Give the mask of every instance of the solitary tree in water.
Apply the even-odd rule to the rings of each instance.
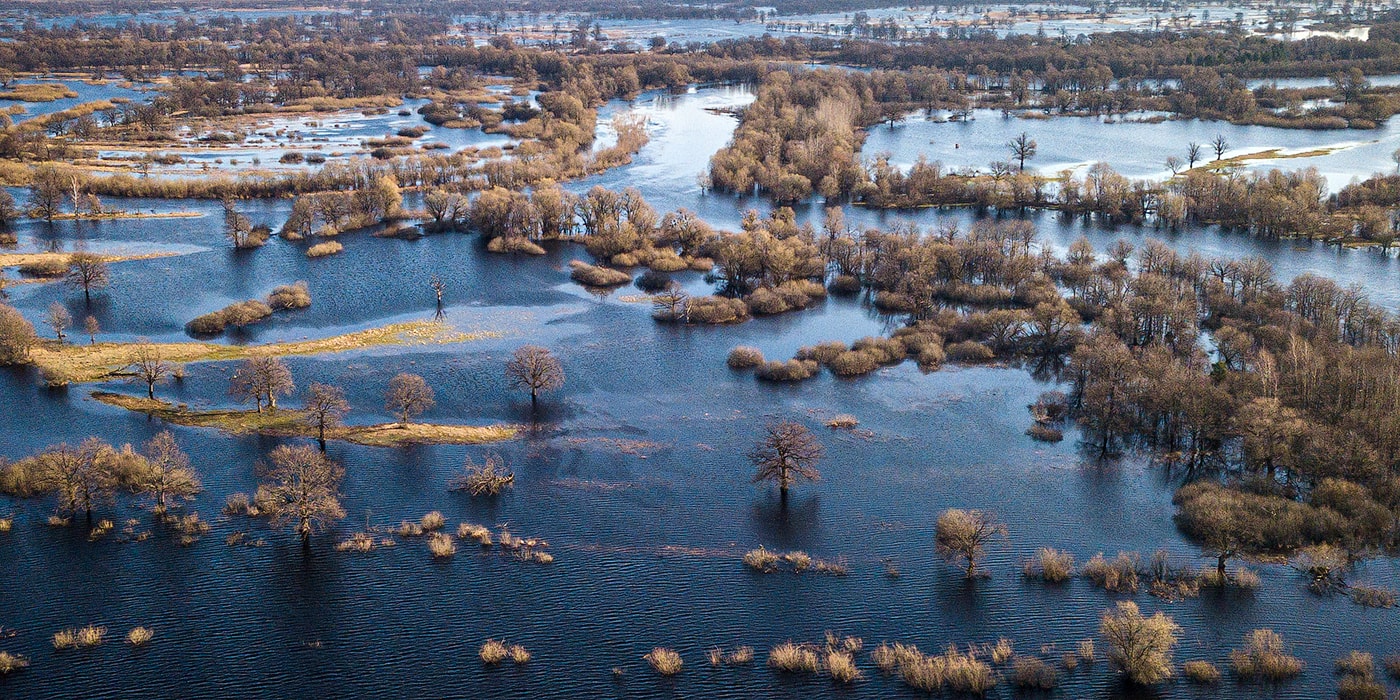
[[[391,380],[386,395],[386,408],[396,414],[402,427],[406,427],[411,419],[434,406],[434,393],[421,376],[401,372]]]
[[[308,388],[304,407],[307,423],[317,429],[318,441],[321,451],[325,451],[325,437],[327,428],[337,426],[350,409],[342,390],[337,387],[319,383],[314,383]]]
[[[1027,134],[1023,133],[1008,143],[1013,156],[1018,159],[1018,170],[1024,170],[1025,165],[1025,161],[1035,156],[1038,149],[1038,145],[1036,141],[1029,138]]]
[[[936,521],[935,550],[952,564],[961,560],[966,563],[966,577],[971,578],[977,577],[977,564],[985,556],[987,547],[997,539],[1006,537],[1007,529],[993,513],[976,510],[949,509],[943,512]]]
[[[45,323],[52,328],[58,341],[61,343],[66,336],[65,331],[72,324],[72,317],[64,306],[58,302],[53,302],[50,306],[45,316]]]
[[[763,436],[747,455],[758,470],[753,479],[754,483],[773,482],[779,486],[782,501],[786,504],[789,488],[800,479],[815,481],[821,479],[817,466],[824,453],[823,447],[813,434],[803,425],[793,421],[774,421],[765,425]]]
[[[187,455],[180,449],[172,433],[167,430],[158,434],[145,444],[143,452],[144,463],[131,479],[133,491],[150,496],[155,502],[153,513],[158,516],[166,513],[170,499],[192,499],[202,488],[200,478],[193,468]]]
[[[70,286],[82,289],[87,303],[91,304],[91,290],[104,287],[109,283],[109,274],[106,261],[99,255],[88,252],[76,252],[69,257],[65,280]]]
[[[1125,601],[1118,603],[1116,608],[1105,612],[1101,618],[1100,633],[1108,643],[1107,656],[1112,665],[1134,683],[1145,685],[1156,683],[1170,677],[1173,671],[1172,650],[1177,643],[1177,634],[1180,628],[1170,618],[1159,612],[1150,617],[1144,617],[1135,602]]]
[[[273,526],[280,527],[290,524],[306,546],[313,533],[330,523],[344,518],[346,514],[340,502],[339,486],[344,473],[342,468],[308,445],[293,446],[281,445],[269,453],[269,464],[261,466],[262,482],[259,488],[259,506],[266,508]]]
[[[83,511],[91,521],[93,508],[97,503],[110,497],[118,481],[113,472],[113,449],[96,437],[86,439],[77,449],[64,443],[52,447],[37,456],[36,473],[39,491],[54,494],[57,498],[60,511],[72,514]]]
[[[532,406],[537,404],[538,396],[541,391],[557,390],[564,385],[565,377],[561,363],[548,349],[534,345],[527,345],[516,349],[506,366],[506,375],[516,387],[530,391]]]

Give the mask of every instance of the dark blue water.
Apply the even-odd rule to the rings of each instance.
[[[1023,581],[1019,563],[1041,545],[1068,549],[1082,562],[1097,552],[1167,549],[1182,562],[1206,563],[1174,529],[1170,496],[1178,478],[1136,456],[1105,465],[1084,459],[1074,430],[1056,446],[1030,441],[1026,405],[1051,385],[1016,367],[948,368],[925,375],[909,362],[854,381],[824,375],[797,386],[770,386],[725,368],[724,355],[735,345],[753,345],[780,359],[804,344],[887,332],[891,323],[856,299],[832,299],[812,310],[715,329],[657,326],[627,288],[600,300],[568,281],[567,261],[585,254],[571,244],[552,244],[546,257],[511,258],[486,254],[472,235],[439,235],[408,241],[349,234],[341,255],[308,260],[304,244],[276,240],[256,251],[235,252],[220,238],[217,204],[142,202],[141,206],[197,210],[203,218],[21,226],[21,249],[179,245],[176,257],[113,264],[113,285],[93,300],[111,339],[181,339],[187,319],[295,280],[308,280],[315,304],[254,328],[235,342],[311,337],[434,314],[431,273],[448,280],[446,321],[462,329],[497,331],[500,337],[449,346],[398,347],[288,360],[299,386],[322,380],[346,387],[356,423],[386,422],[381,393],[394,373],[425,375],[439,398],[427,421],[537,423],[520,439],[490,447],[373,448],[332,443],[329,454],[344,464],[346,520],[304,553],[291,534],[218,514],[226,494],[255,488],[254,464],[281,440],[172,427],[204,477],[206,491],[192,506],[213,523],[213,533],[187,549],[160,530],[146,543],[88,542],[83,528],[46,528],[46,501],[0,501],[19,516],[11,533],[0,535],[0,626],[20,632],[0,649],[30,656],[32,668],[0,680],[2,697],[314,696],[319,697],[915,697],[861,657],[868,678],[851,687],[778,675],[761,665],[769,647],[784,640],[818,641],[825,630],[937,648],[1012,637],[1018,651],[1055,657],[1095,634],[1100,613],[1120,599],[1077,580],[1059,588]],[[1398,651],[1396,613],[1312,595],[1291,568],[1265,565],[1261,589],[1168,603],[1140,594],[1145,611],[1164,610],[1184,627],[1178,658],[1224,662],[1247,631],[1273,627],[1309,665],[1301,678],[1277,690],[1224,683],[1219,695],[1315,698],[1333,693],[1332,661],[1353,648],[1384,656]],[[718,226],[734,227],[741,207],[763,204],[700,193],[693,176],[732,129],[732,119],[701,110],[713,101],[742,100],[742,91],[709,91],[690,96],[648,96],[639,104],[653,124],[652,140],[633,165],[575,185],[638,186],[658,210],[691,206]],[[27,370],[0,372],[0,455],[16,459],[52,443],[98,435],[115,444],[141,443],[168,425],[87,399],[88,386],[49,391]],[[450,521],[500,525],[550,542],[554,564],[525,564],[462,544],[454,560],[434,562],[418,539],[366,554],[334,553],[329,543],[369,523],[387,526],[437,509]],[[1176,248],[1269,257],[1284,278],[1308,269],[1364,286],[1373,297],[1395,306],[1394,260],[1376,253],[1272,242],[1200,229],[1169,238]],[[820,483],[798,486],[786,511],[773,491],[752,485],[745,453],[770,415],[809,424],[827,447]],[[933,554],[933,521],[949,506],[993,509],[1009,524],[1011,540],[988,558],[989,579],[969,583]],[[527,341],[548,346],[563,360],[569,383],[532,417],[527,396],[508,387],[500,369],[511,350]],[[499,452],[518,477],[514,489],[492,501],[447,492],[446,482],[468,454],[479,462],[487,451]],[[848,562],[850,576],[754,574],[738,560],[759,544]],[[227,364],[202,364],[160,395],[196,406],[227,407]],[[1102,247],[1120,236],[1139,241],[1150,231],[1104,229],[1047,215],[1035,219],[1047,245],[1059,249],[1083,233]],[[1062,675],[1061,698],[1127,695],[1103,661]],[[86,314],[81,295],[54,284],[14,287],[11,301],[36,320],[54,299]],[[107,624],[114,639],[96,650],[54,653],[48,639],[59,628]],[[524,667],[482,668],[475,649],[492,636],[526,645],[535,657]],[[675,679],[659,679],[640,658],[655,645],[680,650],[687,668]],[[703,653],[742,643],[760,650],[752,668],[710,669]],[[1357,577],[1394,588],[1400,571],[1386,558],[1364,565]],[[287,202],[240,203],[252,220],[280,224]],[[137,624],[157,631],[149,647],[136,651],[115,639]],[[842,412],[857,416],[867,434],[829,430],[821,421]],[[223,538],[239,529],[268,541],[262,548],[226,547]],[[149,530],[150,514],[124,505],[103,507],[101,516],[138,519]],[[902,215],[851,211],[849,217],[874,226]],[[1159,688],[1163,697],[1201,696],[1183,683]],[[966,214],[919,212],[920,224]],[[881,560],[891,560],[903,575],[888,578]],[[135,393],[129,384],[96,387]]]

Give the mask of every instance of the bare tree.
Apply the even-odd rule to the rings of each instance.
[[[563,368],[558,359],[546,348],[534,345],[525,345],[515,350],[505,369],[506,377],[518,388],[530,390],[532,405],[537,405],[538,396],[541,391],[550,391],[559,389],[564,385],[565,377]]]
[[[1187,153],[1188,169],[1193,169],[1200,157],[1202,148],[1201,145],[1195,142],[1189,142],[1187,149]]]
[[[436,303],[439,308],[442,306],[444,293],[446,288],[446,284],[439,275],[433,274],[430,279],[430,285],[434,292],[436,297]]]
[[[271,451],[268,464],[259,466],[261,481],[257,500],[274,526],[282,527],[290,524],[305,545],[309,545],[311,535],[330,523],[344,518],[346,514],[340,502],[339,486],[344,474],[343,468],[310,446],[302,445],[297,446],[281,445]]]
[[[1100,633],[1107,643],[1107,655],[1111,664],[1135,683],[1145,685],[1157,683],[1171,676],[1173,671],[1172,650],[1177,643],[1177,634],[1180,629],[1171,618],[1159,612],[1150,617],[1143,616],[1135,602],[1122,600],[1116,607],[1105,612],[1101,618]]]
[[[101,288],[106,286],[110,280],[109,272],[107,263],[102,256],[89,252],[75,252],[69,258],[65,280],[71,287],[83,289],[87,304],[91,304],[91,291],[95,288]]]
[[[173,366],[164,360],[159,347],[153,344],[148,340],[140,339],[134,348],[129,366],[136,380],[145,383],[148,390],[148,399],[154,399],[154,386],[173,372]]]
[[[90,337],[90,345],[95,344],[95,335],[101,332],[99,321],[93,315],[87,315],[84,320],[84,332]]]
[[[815,481],[821,479],[817,466],[824,454],[824,449],[815,436],[803,425],[794,421],[770,421],[765,425],[761,439],[748,453],[748,457],[758,470],[753,478],[754,483],[775,482],[779,487],[782,500],[786,502],[789,488],[800,479]]]
[[[277,410],[277,395],[289,395],[296,389],[290,370],[280,359],[269,356],[255,356],[243,362],[230,379],[230,394],[243,401],[254,400],[260,414],[265,400],[271,411]]]
[[[154,502],[153,514],[159,516],[166,512],[171,499],[191,499],[202,490],[202,484],[188,457],[179,447],[172,432],[167,430],[159,433],[146,443],[143,448],[144,468],[137,470],[131,484],[132,490],[150,497]]]
[[[307,422],[317,430],[318,441],[321,451],[325,452],[326,440],[326,429],[338,426],[350,408],[343,391],[339,387],[313,382],[307,389],[304,410]]]
[[[1036,141],[1030,138],[1024,132],[1007,144],[1014,158],[1018,160],[1019,165],[1018,170],[1024,170],[1025,165],[1025,161],[1035,156],[1038,149],[1038,145]]]
[[[72,316],[60,302],[53,302],[49,307],[45,316],[45,323],[53,330],[58,341],[62,343],[66,336],[65,332],[72,324]]]
[[[400,425],[406,428],[411,418],[431,408],[434,404],[434,393],[421,376],[407,373],[400,373],[391,379],[386,395],[386,408],[399,417]]]
[[[1230,147],[1223,134],[1217,134],[1211,145],[1215,153],[1217,162],[1223,157],[1223,153]]]
[[[111,497],[117,483],[112,470],[112,447],[93,436],[75,448],[65,444],[59,444],[46,450],[37,456],[36,475],[39,491],[56,494],[61,512],[72,514],[80,511],[85,512],[90,521],[95,505]]]
[[[51,166],[35,169],[31,179],[29,204],[31,216],[50,222],[61,212],[62,203],[66,195],[66,186],[63,176]]]
[[[949,509],[940,514],[936,522],[935,544],[937,552],[952,564],[962,560],[966,565],[966,577],[971,578],[977,577],[977,564],[985,555],[987,547],[997,539],[1006,537],[1007,529],[993,513],[976,510]]]
[[[1183,163],[1182,161],[1178,156],[1172,155],[1167,158],[1165,162],[1166,165],[1174,177],[1180,172]]]
[[[38,341],[33,325],[18,311],[9,305],[0,303],[0,366],[25,363],[29,360],[31,347]]]

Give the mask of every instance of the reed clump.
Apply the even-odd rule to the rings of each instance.
[[[1106,560],[1101,553],[1097,554],[1083,566],[1082,574],[1096,585],[1108,591],[1133,593],[1137,592],[1139,584],[1138,570],[1140,565],[1140,556],[1135,552],[1121,552],[1112,560]]]
[[[719,647],[712,648],[708,654],[711,665],[715,666],[726,665],[745,665],[753,662],[755,654],[752,646],[740,646],[727,653]]]
[[[89,648],[102,644],[105,639],[107,628],[102,626],[90,625],[80,628],[72,628],[56,632],[52,638],[52,644],[57,649]]]
[[[1055,688],[1058,683],[1058,674],[1052,666],[1038,657],[1028,656],[1020,656],[1015,659],[1012,665],[1012,684],[1017,687],[1030,689],[1049,690]]]
[[[821,670],[821,661],[816,648],[812,645],[795,643],[790,640],[779,644],[770,649],[767,663],[772,668],[789,673],[805,673],[816,674]]]
[[[507,658],[509,654],[508,648],[503,641],[489,639],[479,648],[479,657],[486,665],[497,665]]]
[[[1026,578],[1042,580],[1051,583],[1061,583],[1066,581],[1074,575],[1074,558],[1072,554],[1052,548],[1043,547],[1038,549],[1034,556],[1023,563],[1023,573]]]
[[[570,267],[570,277],[575,281],[583,285],[593,287],[611,287],[625,285],[632,281],[631,276],[625,272],[609,268],[591,265],[578,260],[574,260],[569,263]]]
[[[1231,652],[1231,661],[1234,672],[1242,680],[1255,681],[1279,682],[1293,678],[1302,673],[1303,665],[1301,660],[1286,653],[1282,637],[1270,629],[1255,629],[1245,636],[1245,647]]]
[[[833,561],[814,558],[804,551],[776,552],[761,547],[747,552],[743,555],[743,563],[750,568],[761,573],[774,573],[781,570],[780,564],[786,563],[794,574],[808,571],[843,576],[849,572],[844,560],[838,559]]]
[[[1396,605],[1397,594],[1394,590],[1362,584],[1351,584],[1348,589],[1347,594],[1353,602],[1366,607],[1381,608],[1390,608]]]
[[[419,523],[424,532],[434,532],[443,528],[446,522],[442,513],[438,511],[431,511],[421,518]]]
[[[307,249],[306,253],[307,257],[316,258],[337,254],[343,251],[344,245],[337,241],[325,241],[316,244]]]
[[[150,642],[154,637],[154,631],[148,627],[138,626],[131,629],[126,636],[126,642],[133,646],[140,647]]]
[[[477,541],[481,546],[489,547],[493,545],[493,540],[490,530],[486,527],[469,523],[461,523],[458,528],[457,532],[457,536],[462,539],[471,539]]]
[[[337,543],[334,548],[338,551],[349,552],[368,553],[375,547],[375,539],[371,534],[362,532],[355,532],[347,539]]]
[[[0,651],[0,676],[4,676],[17,671],[23,670],[29,666],[29,661],[25,656],[11,654],[8,652]]]
[[[681,671],[684,664],[680,654],[668,648],[657,647],[643,657],[656,672],[664,676],[673,676]]]
[[[1190,682],[1197,684],[1208,685],[1218,683],[1222,676],[1218,668],[1210,662],[1201,660],[1187,661],[1183,666],[1183,673]]]

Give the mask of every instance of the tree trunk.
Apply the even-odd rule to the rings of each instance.
[[[148,399],[154,399],[154,382],[148,381]]]
[[[1217,571],[1222,589],[1225,585],[1226,575],[1226,566],[1227,554],[1221,554],[1218,556],[1217,567]]]

